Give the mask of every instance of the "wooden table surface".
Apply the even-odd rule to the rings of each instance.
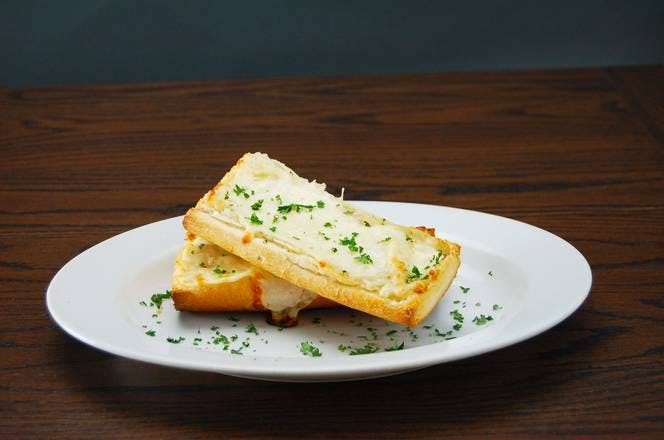
[[[45,437],[80,438],[273,438],[328,438],[377,439],[482,437],[513,438],[553,437],[586,438],[664,437],[664,68],[657,66],[606,69],[267,79],[238,81],[0,88],[0,438]],[[132,361],[97,351],[64,334],[50,319],[45,306],[45,289],[59,267],[94,243],[143,224],[182,214],[246,151],[262,151],[291,165],[299,174],[326,182],[333,191],[346,186],[346,198],[443,204],[502,215],[540,226],[573,243],[591,262],[594,280],[590,297],[577,313],[553,329],[526,342],[489,354],[394,377],[351,383],[288,384],[253,381],[213,374],[177,370]]]

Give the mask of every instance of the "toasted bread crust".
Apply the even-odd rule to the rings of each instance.
[[[206,286],[196,290],[179,288],[174,285],[172,291],[172,296],[175,308],[180,311],[203,312],[230,312],[253,311],[267,311],[263,303],[256,303],[254,294],[246,286],[255,283],[256,278],[247,278],[237,282],[226,284],[222,287],[214,286]],[[318,296],[302,309],[336,308],[341,305],[324,297]]]

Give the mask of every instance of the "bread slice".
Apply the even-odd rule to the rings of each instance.
[[[339,307],[334,302],[282,280],[201,238],[189,233],[185,239],[185,243],[176,260],[172,281],[172,296],[176,310],[184,311],[209,312],[248,311],[268,311],[270,315],[270,322],[282,326],[291,326],[297,323],[298,313],[301,309]]]
[[[185,216],[184,225],[188,231],[209,241],[274,275],[336,302],[397,323],[414,327],[424,320],[446,292],[455,276],[460,264],[460,248],[456,244],[433,237],[415,228],[400,226],[351,205],[325,191],[325,185],[301,178],[283,164],[261,153],[245,154],[216,186],[205,195]]]

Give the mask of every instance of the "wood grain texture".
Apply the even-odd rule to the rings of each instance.
[[[660,438],[664,436],[664,68],[656,66],[609,69],[270,79],[245,81],[61,86],[0,90],[0,438],[49,437],[72,438],[270,438],[534,438]],[[69,259],[100,240],[143,224],[183,213],[246,151],[263,151],[291,165],[300,175],[319,178],[335,191],[345,186],[347,198],[422,202],[485,211],[518,219],[545,228],[573,243],[591,262],[594,278],[591,296],[578,312],[552,330],[522,344],[479,357],[395,377],[356,383],[324,384],[284,384],[256,382],[211,374],[181,371],[134,362],[95,351],[66,336],[49,319],[43,296],[51,277]]]

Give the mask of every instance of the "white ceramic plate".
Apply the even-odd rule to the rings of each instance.
[[[68,333],[86,344],[124,357],[168,366],[209,371],[248,378],[284,381],[328,381],[351,380],[391,375],[485,353],[525,340],[553,327],[574,312],[589,294],[592,278],[588,263],[572,245],[547,231],[510,219],[472,211],[430,205],[382,202],[352,202],[358,206],[401,224],[434,226],[441,236],[462,246],[462,264],[455,282],[426,322],[416,329],[409,329],[347,309],[302,312],[298,327],[280,330],[266,323],[261,313],[209,314],[180,313],[174,310],[170,300],[164,300],[161,309],[150,303],[151,294],[169,289],[173,263],[184,236],[180,217],[149,224],[111,238],[85,251],[70,261],[56,274],[47,291],[47,305],[53,319]],[[308,342],[320,351],[320,357],[305,356],[300,350],[302,342]],[[230,340],[226,351],[221,334]],[[384,351],[389,348],[399,348],[403,342],[403,350]],[[375,350],[369,354],[350,354]]]

